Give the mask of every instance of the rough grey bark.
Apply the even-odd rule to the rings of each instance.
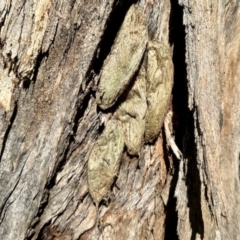
[[[183,155],[183,160],[176,159],[171,149],[167,148],[164,130],[154,144],[144,145],[138,157],[129,157],[127,153],[123,155],[119,173],[109,195],[109,199],[102,202],[97,210],[88,192],[87,179],[87,162],[92,148],[104,125],[101,112],[96,106],[94,83],[109,52],[115,36],[128,9],[133,2],[123,1],[84,1],[78,0],[66,1],[34,0],[28,1],[15,0],[11,1],[0,1],[0,185],[0,238],[8,240],[38,239],[238,239],[240,229],[239,204],[239,115],[240,111],[238,107],[240,87],[239,81],[239,45],[240,7],[238,1],[229,1],[179,0],[180,7],[176,1],[143,0],[138,3],[146,16],[149,36],[172,46],[175,71],[175,79],[172,104],[173,118],[173,131],[176,136],[176,142]],[[185,27],[186,36],[180,32]],[[182,14],[184,27],[181,22]]]
[[[0,235],[2,239],[87,239],[108,238],[141,239],[144,235],[147,239],[164,235],[164,205],[159,194],[165,183],[166,172],[162,149],[161,138],[153,145],[144,146],[138,159],[124,155],[117,180],[113,186],[108,202],[102,203],[97,209],[88,193],[87,178],[86,174],[88,157],[102,127],[101,113],[97,107],[95,100],[94,79],[99,73],[126,12],[132,3],[126,3],[110,1],[66,1],[62,2],[45,0],[37,1],[0,1],[1,39],[0,81],[1,123],[1,171],[1,196],[0,200],[1,216]],[[142,1],[140,5],[145,11],[149,27],[149,34],[152,38],[160,40],[168,44],[170,1],[160,1],[155,3]]]
[[[185,154],[185,161],[180,164],[180,170],[178,182],[175,194],[177,198],[178,224],[177,228],[179,239],[239,239],[240,224],[239,171],[239,158],[240,126],[238,120],[240,116],[239,104],[240,88],[239,80],[240,74],[239,56],[240,52],[240,37],[239,33],[240,19],[240,8],[239,1],[188,1],[182,0],[178,2],[183,6],[184,22],[186,33],[186,56],[188,87],[188,108],[192,113],[194,132],[195,155],[194,159],[190,158]]]

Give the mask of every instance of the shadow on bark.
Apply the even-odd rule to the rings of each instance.
[[[201,208],[201,199],[200,178],[196,158],[196,146],[194,142],[194,124],[193,113],[189,111],[188,106],[187,71],[185,57],[186,51],[185,32],[185,28],[183,24],[183,7],[179,5],[176,0],[171,0],[170,27],[169,31],[170,31],[169,41],[173,48],[174,77],[173,98],[173,111],[175,115],[173,120],[173,124],[175,132],[175,139],[177,145],[182,152],[184,157],[187,161],[186,165],[187,172],[185,173],[188,190],[187,194],[190,220],[192,231],[191,239],[196,239],[196,235],[199,234],[203,238],[204,229]],[[166,226],[166,230],[165,239],[178,239],[177,232],[177,221],[178,216],[176,210],[176,200],[173,193],[177,182],[179,164],[175,160],[175,171],[172,183],[171,190],[170,200],[167,207]]]

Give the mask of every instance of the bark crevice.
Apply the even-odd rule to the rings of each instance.
[[[8,138],[9,135],[13,125],[15,119],[17,115],[18,106],[17,103],[16,103],[12,112],[9,122],[9,124],[5,132],[2,143],[2,148],[0,154],[0,161],[1,163],[1,159],[4,152],[5,148]]]
[[[172,102],[172,107],[174,115],[172,120],[176,144],[183,154],[184,159],[192,159],[192,161],[187,161],[185,167],[186,172],[184,174],[185,178],[184,180],[187,187],[187,194],[193,201],[189,200],[188,205],[190,213],[190,218],[192,218],[196,213],[201,216],[201,208],[196,208],[195,204],[200,205],[200,196],[198,195],[193,198],[192,193],[198,192],[198,188],[193,190],[191,181],[189,181],[192,170],[196,169],[195,153],[194,152],[196,148],[193,135],[194,133],[194,123],[191,112],[188,107],[188,92],[187,79],[186,50],[186,40],[185,27],[183,23],[183,7],[178,4],[177,1],[171,0],[171,9],[169,23],[169,41],[173,48],[174,79],[174,84],[172,94],[173,95]],[[166,207],[166,230],[165,239],[179,239],[178,232],[178,223],[179,219],[178,206],[178,200],[174,196],[174,192],[176,191],[180,168],[179,160],[174,157],[174,165],[173,176],[171,184],[169,197],[170,201]],[[196,182],[200,182],[199,173],[198,178],[194,174]],[[192,232],[202,232],[196,228],[197,226],[191,226],[196,229]],[[190,219],[191,224],[194,224],[194,219]]]
[[[186,177],[187,193],[189,212],[189,221],[191,226],[192,232],[191,240],[197,239],[197,235],[201,235],[201,239],[204,239],[204,226],[201,205],[201,182],[199,170],[199,166],[197,160],[197,147],[194,141],[194,123],[193,112],[191,111],[188,118],[186,127],[187,131],[187,137],[184,148],[184,155],[188,161],[186,163],[186,170],[187,168]]]

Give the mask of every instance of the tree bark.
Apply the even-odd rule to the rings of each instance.
[[[183,7],[183,20],[186,32],[186,54],[188,89],[188,107],[191,112],[194,131],[194,146],[196,154],[193,159],[186,158],[180,168],[180,173],[184,168],[186,180],[179,179],[176,191],[178,215],[178,234],[180,239],[239,239],[240,224],[239,219],[239,130],[239,123],[238,119],[240,113],[238,105],[240,87],[239,80],[240,75],[238,58],[240,52],[239,17],[239,1],[212,1],[208,2],[200,1],[184,1],[178,1]]]
[[[27,1],[16,0],[0,2],[0,190],[0,207],[1,211],[0,232],[1,239],[9,240],[37,239],[185,239],[239,239],[240,227],[239,190],[240,168],[239,157],[240,127],[238,122],[240,111],[238,107],[240,88],[239,80],[240,30],[240,7],[238,1],[205,1],[143,0],[139,2],[129,1],[63,1],[35,0]],[[87,163],[92,149],[103,129],[112,110],[105,112],[97,106],[95,98],[95,85],[101,72],[104,61],[109,54],[115,38],[131,4],[139,4],[146,18],[149,38],[160,41],[171,48],[174,67],[174,85],[169,110],[174,113],[171,122],[176,144],[181,152],[180,159],[168,145],[169,141],[168,136],[164,127],[153,144],[144,144],[138,157],[133,157],[124,152],[121,161],[121,166],[108,197],[96,206],[88,192],[87,175]]]

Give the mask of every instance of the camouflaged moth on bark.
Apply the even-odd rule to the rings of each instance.
[[[122,126],[120,121],[116,120],[108,120],[106,127],[96,142],[91,152],[88,162],[88,186],[90,194],[97,206],[102,199],[107,195],[114,180],[118,172],[121,158],[124,147],[124,139]]]
[[[173,83],[173,65],[169,51],[163,43],[155,41],[148,41],[147,58],[147,75],[146,79],[147,101],[148,106],[145,118],[146,122],[145,129],[145,142],[152,142],[158,135],[160,131],[163,124],[164,119],[166,115],[171,94]]]
[[[139,6],[133,5],[129,9],[117,36],[114,42],[113,46],[109,55],[105,61],[101,75],[99,84],[98,89],[96,93],[96,100],[99,107],[103,109],[107,109],[113,105],[125,89],[129,84],[132,78],[138,69],[145,50],[148,38],[148,34],[144,15]]]
[[[147,107],[146,96],[146,80],[145,82],[146,75],[146,71],[143,63],[134,82],[132,87],[127,95],[125,101],[121,103],[114,116],[121,121],[123,126],[125,143],[127,150],[130,155],[138,155],[143,144],[144,133],[145,129],[145,115]]]
[[[124,142],[129,155],[138,155],[144,141],[151,142],[158,136],[166,114],[170,98],[173,82],[173,67],[169,51],[165,45],[156,41],[149,41],[147,45],[148,37],[144,14],[138,6],[134,5],[129,9],[127,14],[116,38],[110,54],[105,61],[96,94],[96,100],[99,107],[105,110],[113,106],[120,96],[125,91],[125,97],[113,114],[112,119],[107,122],[104,130],[97,141],[90,155],[88,163],[88,185],[90,194],[97,206],[102,199],[108,194],[119,169],[121,157],[124,149]]]

